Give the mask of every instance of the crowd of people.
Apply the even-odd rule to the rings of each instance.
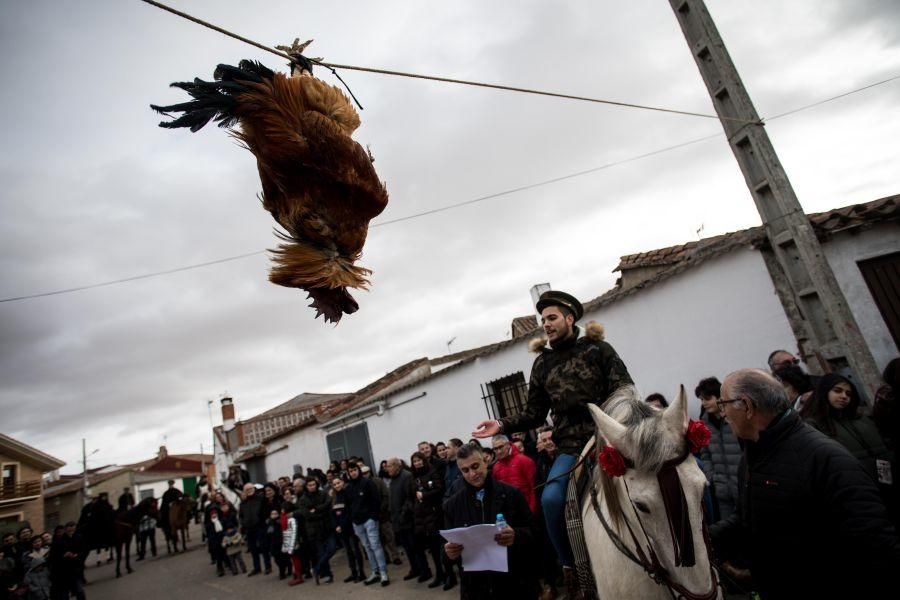
[[[23,526],[15,533],[8,533],[3,536],[0,552],[0,581],[2,585],[0,597],[18,598],[30,600],[47,600],[59,598],[67,598],[71,595],[83,600],[83,574],[84,560],[87,553],[76,523],[73,521],[57,527],[53,532],[36,533],[30,526]]]
[[[331,562],[340,547],[350,570],[343,583],[390,586],[393,567],[403,566],[403,581],[447,591],[459,586],[462,598],[555,599],[562,590],[569,600],[583,599],[564,513],[569,479],[581,450],[595,433],[587,404],[600,404],[621,386],[633,385],[628,369],[597,327],[576,327],[584,311],[577,299],[560,291],[543,293],[537,305],[547,338],[537,345],[525,409],[518,414],[476,424],[468,442],[453,437],[444,442],[421,441],[408,457],[386,457],[376,468],[358,456],[265,483],[253,483],[245,470],[232,469],[222,490],[203,483],[198,489],[205,541],[218,577],[273,574],[292,586],[311,580],[324,585],[335,583]],[[790,352],[778,349],[768,357],[769,370],[743,369],[699,381],[695,390],[710,440],[695,456],[709,481],[702,509],[724,585],[738,591],[756,590],[764,598],[823,597],[868,597],[871,590],[883,592],[900,563],[896,451],[900,418],[896,405],[900,359],[891,360],[869,411],[849,376],[831,373],[812,378]],[[439,531],[480,524],[496,525],[495,543],[508,549],[508,572],[463,570],[464,546],[444,541]],[[14,556],[16,577],[26,577],[47,553],[29,532],[4,541],[4,561]],[[68,529],[53,537],[48,562],[64,571],[80,550]],[[652,394],[645,401],[660,411],[669,404],[661,394]]]

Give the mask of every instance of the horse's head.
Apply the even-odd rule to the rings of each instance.
[[[640,400],[632,386],[618,389],[600,408],[589,405],[598,433],[597,447],[612,446],[604,452],[618,452],[624,460],[624,475],[612,477],[598,468],[608,512],[621,539],[664,584],[667,579],[691,591],[703,593],[710,589],[711,578],[715,597],[715,580],[710,567],[702,522],[702,501],[706,480],[689,450],[687,401],[683,386],[670,407],[660,411]]]

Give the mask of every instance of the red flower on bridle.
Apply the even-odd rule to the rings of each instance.
[[[686,434],[691,453],[697,453],[700,449],[709,445],[711,434],[707,426],[701,421],[690,420]]]
[[[612,477],[616,477],[624,475],[626,471],[626,466],[624,457],[619,451],[610,445],[605,445],[598,454],[598,461],[601,467],[606,474]]]

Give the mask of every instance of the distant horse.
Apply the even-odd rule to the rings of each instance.
[[[116,514],[113,533],[114,537],[116,560],[116,578],[121,577],[120,567],[123,545],[125,550],[126,566],[127,573],[134,572],[130,565],[130,550],[132,538],[138,530],[141,519],[145,516],[149,516],[155,519],[159,519],[159,514],[156,499],[151,497],[143,500],[130,510],[120,512]]]
[[[642,402],[631,385],[618,390],[600,408],[589,405],[598,432],[597,447],[604,441],[610,447],[600,459],[601,464],[617,464],[619,468],[609,468],[618,476],[610,476],[599,464],[593,473],[590,490],[580,502],[587,550],[600,599],[612,598],[712,600],[722,598],[717,572],[710,559],[709,539],[703,519],[702,501],[706,479],[689,450],[687,402],[683,386],[671,406],[661,412]]]
[[[170,555],[174,547],[174,553],[178,553],[178,540],[179,532],[181,535],[182,551],[186,551],[186,542],[192,499],[186,496],[183,496],[168,505],[168,527],[164,530],[166,539],[167,551]]]

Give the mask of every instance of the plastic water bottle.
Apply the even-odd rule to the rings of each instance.
[[[508,525],[503,514],[499,512],[496,516],[496,520],[495,524],[498,530],[502,530],[508,528]]]

